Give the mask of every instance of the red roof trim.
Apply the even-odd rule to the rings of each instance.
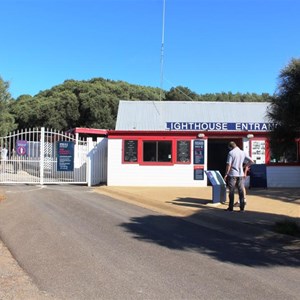
[[[108,130],[104,129],[87,128],[86,128],[77,127],[73,129],[70,131],[74,134],[78,133],[87,134],[93,134],[102,135],[106,135],[108,134]]]
[[[130,130],[132,131],[124,130],[112,130],[108,132],[108,138],[118,138],[132,136],[161,136],[194,137],[198,137],[199,132],[205,136],[201,138],[216,137],[222,137],[226,138],[231,137],[247,137],[248,134],[253,134],[254,138],[257,137],[257,138],[268,137],[269,132],[265,132],[235,131],[170,131],[172,130],[164,131],[146,131]]]

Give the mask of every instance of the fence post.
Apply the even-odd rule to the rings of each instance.
[[[45,133],[45,129],[46,128],[42,127],[41,128],[40,134],[41,132],[40,141],[40,184],[43,185],[44,183],[44,149]]]
[[[93,160],[93,141],[91,137],[88,137],[87,140],[87,146],[88,150],[87,157],[87,168],[86,172],[87,178],[87,183],[89,187],[92,185],[92,181],[93,167],[92,168]]]

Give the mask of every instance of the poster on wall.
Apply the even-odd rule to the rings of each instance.
[[[125,140],[124,143],[124,161],[127,162],[137,162],[138,146],[137,140]]]
[[[177,141],[177,162],[185,163],[189,163],[190,161],[190,141],[184,140],[181,140]]]
[[[204,165],[204,140],[194,140],[194,164],[199,164]]]
[[[194,180],[204,180],[204,166],[194,166]]]
[[[253,160],[255,164],[265,164],[265,140],[254,140],[252,141],[251,142],[251,155]]]
[[[73,171],[74,169],[74,142],[70,141],[59,141],[57,144],[57,171]]]

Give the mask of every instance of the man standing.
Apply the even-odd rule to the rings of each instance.
[[[244,211],[245,204],[244,199],[245,198],[244,191],[244,174],[243,163],[248,167],[253,163],[252,159],[243,151],[237,146],[235,142],[231,141],[228,146],[229,150],[230,150],[227,157],[227,161],[226,170],[224,178],[225,182],[228,182],[229,192],[229,207],[226,209],[229,211],[233,211],[234,203],[234,197],[235,187],[237,187],[239,196],[240,206],[240,211]]]

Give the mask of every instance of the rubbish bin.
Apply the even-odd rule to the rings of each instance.
[[[212,202],[215,203],[225,203],[226,201],[226,184],[224,180],[219,171],[215,170],[207,170],[205,172],[209,180],[212,185],[213,191],[213,197]]]

